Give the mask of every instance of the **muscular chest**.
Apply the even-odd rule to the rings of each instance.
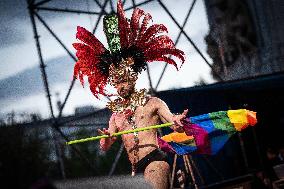
[[[150,126],[146,124],[148,123],[150,123],[154,120],[157,120],[158,118],[157,113],[155,108],[149,104],[147,104],[143,107],[141,106],[136,108],[135,112],[133,116],[135,121],[136,127],[139,128],[147,126]],[[128,117],[127,117],[122,113],[120,113],[116,115],[115,119],[115,123],[118,131],[128,130],[132,129],[132,125],[130,124],[129,123]]]

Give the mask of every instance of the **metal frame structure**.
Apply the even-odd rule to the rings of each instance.
[[[62,117],[62,113],[65,106],[72,90],[74,86],[75,80],[74,78],[70,85],[66,95],[62,104],[59,110],[59,113],[57,117],[54,114],[54,106],[53,108],[48,78],[46,71],[46,65],[43,59],[41,45],[39,39],[39,35],[37,27],[37,22],[41,23],[54,38],[74,61],[76,61],[76,57],[72,53],[54,32],[51,28],[40,15],[39,12],[45,11],[71,13],[93,15],[97,15],[97,19],[93,28],[92,32],[95,33],[101,20],[105,14],[115,12],[113,2],[112,0],[94,0],[95,4],[100,8],[100,12],[78,10],[74,9],[63,9],[54,7],[50,7],[45,4],[53,0],[27,0],[28,9],[33,30],[40,66],[41,73],[45,91],[49,106],[51,117],[51,125],[59,134],[64,140],[69,141],[69,138],[64,134],[60,128],[60,118]],[[209,67],[214,71],[212,66],[202,53],[197,46],[192,40],[184,29],[188,21],[190,15],[194,7],[196,0],[192,0],[188,5],[189,9],[185,18],[182,25],[179,24],[174,16],[163,2],[162,0],[156,0],[156,2],[167,14],[175,24],[179,30],[179,34],[175,40],[176,45],[179,41],[181,36],[184,35],[188,41]],[[163,77],[168,64],[165,64],[161,74],[157,83],[155,87],[153,86],[149,69],[148,67],[147,72],[149,82],[150,90],[152,92],[157,91],[160,83]],[[93,170],[95,169],[88,159],[80,151],[75,145],[71,145],[72,151],[73,149],[80,158],[84,161],[87,166]],[[139,6],[147,4],[155,0],[146,0],[136,4],[135,0],[131,0],[132,6],[125,8],[125,12]],[[111,175],[116,165],[113,165],[110,173]],[[116,158],[117,160],[121,153],[121,151]],[[127,0],[123,0],[123,4],[125,4]],[[109,3],[109,10],[106,8]],[[222,81],[221,77],[218,78]]]

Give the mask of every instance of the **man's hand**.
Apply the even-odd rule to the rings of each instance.
[[[99,129],[97,129],[97,130],[100,135],[109,135],[110,137],[110,131],[109,133],[108,129],[103,128],[103,130]]]
[[[184,110],[182,114],[177,115],[173,115],[173,120],[174,126],[173,124],[173,129],[178,132],[183,132],[183,125],[182,121],[186,119],[186,116],[188,112],[188,109],[187,109],[185,110]]]
[[[112,135],[109,131],[108,129],[103,128],[103,130],[99,129],[97,129],[98,133],[101,135],[108,135],[110,138],[115,140],[117,138],[113,136]]]

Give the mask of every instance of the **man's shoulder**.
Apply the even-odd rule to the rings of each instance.
[[[161,99],[155,96],[148,96],[149,100],[155,101],[160,100],[161,100]]]
[[[119,114],[116,112],[112,112],[111,117],[110,115],[110,120],[115,119],[115,117]]]
[[[159,99],[161,98],[155,97],[150,96],[149,99],[149,103],[150,101],[153,102],[157,102],[155,103],[163,102],[163,100]]]
[[[165,102],[159,98],[157,97],[150,97],[147,103],[147,104],[152,106],[155,107],[159,107],[164,106]]]

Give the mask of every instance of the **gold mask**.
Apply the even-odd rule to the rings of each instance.
[[[113,64],[110,65],[109,70],[109,76],[108,81],[112,86],[116,86],[118,84],[126,81],[132,84],[134,84],[138,78],[138,73],[135,73],[131,67],[134,63],[133,58],[127,58],[122,60],[117,67]]]

